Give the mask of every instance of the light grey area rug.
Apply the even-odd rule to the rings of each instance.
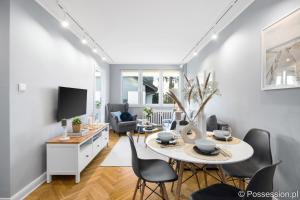
[[[105,167],[128,167],[132,166],[131,159],[131,150],[129,140],[130,139],[126,136],[122,136],[119,140],[115,145],[111,151],[100,165],[100,166]],[[137,137],[135,136],[134,135],[135,147],[136,147],[139,158],[146,159],[162,159],[166,161],[169,160],[165,157],[152,151],[149,147],[147,149],[144,140],[144,136],[140,136],[138,144],[136,141]]]

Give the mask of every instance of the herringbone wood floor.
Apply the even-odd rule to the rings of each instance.
[[[103,150],[88,166],[81,174],[81,181],[79,184],[75,184],[74,180],[74,176],[53,176],[53,180],[50,184],[44,183],[27,197],[26,200],[121,200],[132,199],[133,194],[137,179],[130,167],[99,167],[100,164],[108,154],[119,138],[118,134],[110,133],[110,140],[109,147]],[[199,190],[195,179],[194,177],[190,179],[182,186],[181,199],[189,199],[190,194],[194,191]],[[175,192],[170,192],[171,184],[167,184],[167,190],[170,199],[174,199]],[[201,182],[201,187],[204,187],[203,175],[201,171],[198,175]],[[217,181],[208,176],[208,183],[212,184]],[[152,195],[149,200],[160,199],[157,195]],[[185,177],[189,176],[192,172],[186,171],[184,172]],[[148,189],[145,196],[151,192]],[[139,199],[139,193],[136,198]]]

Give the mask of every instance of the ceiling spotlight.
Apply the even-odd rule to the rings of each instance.
[[[198,54],[199,53],[195,52],[194,51],[193,56],[197,56]]]
[[[288,58],[287,57],[286,62],[290,62],[290,59]]]
[[[81,41],[82,44],[87,44],[87,41],[84,37]]]
[[[65,28],[67,28],[69,26],[69,22],[67,20],[63,20],[62,22],[61,20],[61,26]]]
[[[106,57],[102,57],[102,60],[105,61],[106,61]]]
[[[211,39],[216,40],[218,39],[218,35],[217,34],[213,34],[211,37]]]
[[[95,48],[93,48],[93,52],[96,53],[99,51]]]
[[[183,64],[182,64],[178,67],[183,68]]]

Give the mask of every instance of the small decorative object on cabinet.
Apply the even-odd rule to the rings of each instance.
[[[81,125],[82,123],[80,118],[78,117],[74,119],[73,118],[72,124],[73,132],[75,133],[79,133],[81,130]]]
[[[105,124],[100,124],[97,126],[93,126],[93,128],[89,130],[87,134],[83,136],[76,136],[64,141],[60,140],[60,136],[51,139],[47,141],[47,183],[50,183],[52,179],[52,175],[75,175],[76,179],[75,180],[76,184],[80,182],[80,174],[83,169],[93,160],[100,151],[108,145],[109,139],[109,123]]]
[[[63,126],[63,132],[64,130],[62,137],[60,137],[60,140],[68,140],[71,138],[68,136],[67,129],[67,119],[62,119],[61,124],[62,128]]]
[[[219,90],[215,81],[210,81],[210,72],[205,80],[205,82],[201,85],[197,76],[196,79],[188,79],[185,75],[186,85],[185,83],[184,94],[186,102],[182,103],[176,95],[174,91],[170,90],[167,93],[177,104],[179,108],[185,115],[188,122],[186,126],[182,128],[181,133],[183,140],[187,143],[194,143],[195,140],[206,136],[206,121],[204,113],[204,109],[207,103],[211,100],[213,96],[219,94]],[[187,109],[186,110],[185,105],[187,105]]]

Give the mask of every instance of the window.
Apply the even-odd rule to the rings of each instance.
[[[163,73],[163,104],[174,104],[174,101],[165,93],[168,92],[169,90],[173,90],[173,91],[177,96],[179,93],[179,78],[180,76],[179,71],[166,71],[164,72]]]
[[[137,72],[133,72],[125,71],[127,72],[122,72],[122,102],[124,103],[133,104],[137,104],[139,103],[138,98],[139,100],[139,80],[138,82],[139,77],[139,73]]]
[[[142,85],[142,89],[143,95],[142,93],[143,100],[143,104],[159,104],[159,79],[160,75],[159,72],[153,72],[149,71],[147,72],[143,72],[142,74],[142,78],[143,82]]]
[[[95,74],[95,87],[94,102],[94,106],[95,120],[97,121],[101,121],[102,103],[102,95],[101,97],[102,91],[101,93],[102,87],[102,83],[101,74],[100,70],[96,69]]]
[[[121,75],[122,93],[122,102],[137,105],[171,105],[175,102],[166,94],[171,88],[175,93],[179,94],[180,84],[180,70],[155,70],[157,71],[149,70],[143,70],[135,71],[125,70],[127,71],[122,71]]]

